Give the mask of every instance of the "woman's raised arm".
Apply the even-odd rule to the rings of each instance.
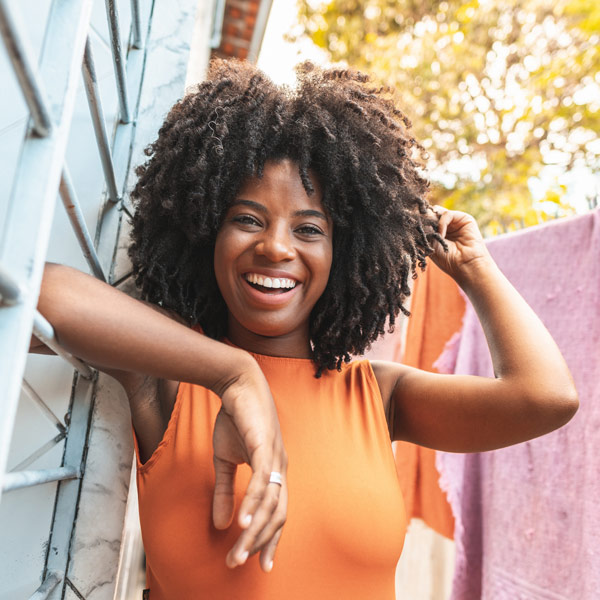
[[[53,326],[58,340],[72,354],[108,372],[134,372],[169,380],[184,381],[204,386],[221,397],[223,414],[216,434],[222,436],[216,445],[215,463],[216,477],[214,515],[216,527],[227,527],[234,507],[228,501],[233,491],[233,479],[236,464],[246,461],[252,466],[253,474],[238,514],[239,522],[244,531],[227,557],[228,564],[233,567],[244,562],[248,553],[260,550],[263,569],[269,570],[286,512],[287,493],[285,476],[287,461],[276,411],[267,381],[253,357],[246,352],[211,339],[170,318],[161,312],[79,271],[62,265],[48,264],[45,269],[38,305],[39,310]],[[283,474],[283,487],[268,483],[272,470]],[[226,443],[235,432],[237,443]]]
[[[464,213],[442,209],[438,230],[447,243],[449,252],[445,252],[439,244],[432,258],[437,265],[454,278],[468,296],[483,326],[494,366],[495,378],[455,375],[440,375],[389,363],[380,363],[373,365],[379,380],[391,390],[389,407],[394,438],[409,441],[440,450],[462,452],[486,451],[524,441],[547,433],[565,424],[575,413],[578,407],[577,394],[568,368],[557,346],[542,322],[501,272],[490,255],[473,218]]]

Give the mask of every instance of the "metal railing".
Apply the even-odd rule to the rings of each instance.
[[[58,598],[63,596],[73,527],[81,481],[85,468],[85,449],[92,410],[95,371],[62,348],[51,325],[36,309],[57,194],[61,199],[82,253],[92,273],[101,280],[108,281],[130,160],[136,110],[145,66],[144,39],[152,19],[153,1],[130,0],[132,17],[130,45],[123,51],[116,0],[105,0],[120,114],[111,145],[104,118],[89,36],[92,0],[54,0],[50,8],[40,61],[35,59],[17,1],[0,0],[0,33],[29,112],[30,120],[21,148],[0,242],[0,381],[2,391],[0,406],[0,495],[22,488],[60,481],[57,493],[46,561],[41,585],[30,599]],[[105,182],[105,195],[94,240],[89,231],[64,158],[80,76],[83,80]],[[68,423],[57,417],[41,396],[23,377],[31,333],[76,369]],[[21,390],[35,403],[57,430],[55,437],[39,447],[7,473],[6,469],[12,433]],[[27,470],[28,466],[66,439],[61,467],[41,470]]]

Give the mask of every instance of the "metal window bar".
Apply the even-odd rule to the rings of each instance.
[[[131,43],[126,64],[120,41],[117,7],[114,0],[105,0],[121,119],[115,129],[111,154],[102,113],[89,43],[91,0],[53,0],[48,18],[41,60],[36,66],[14,7],[16,1],[0,0],[0,31],[31,114],[32,122],[24,140],[10,198],[8,213],[0,245],[0,355],[12,357],[0,363],[0,379],[4,384],[5,401],[0,404],[0,493],[58,480],[55,508],[42,582],[30,599],[62,598],[65,592],[72,537],[82,476],[85,466],[87,437],[92,413],[95,384],[94,371],[60,347],[52,327],[35,309],[52,219],[54,199],[59,188],[73,228],[91,270],[97,277],[105,279],[111,265],[116,237],[120,224],[120,209],[129,212],[120,201],[130,165],[134,130],[131,106],[137,111],[145,65],[145,37],[148,33],[154,8],[154,0],[144,3],[141,12],[138,0],[132,0]],[[38,449],[8,473],[4,473],[29,338],[32,328],[37,337],[76,368],[62,467],[35,471],[22,470],[65,436],[66,428],[27,382],[22,382],[24,391],[36,402],[59,431],[58,435]],[[83,70],[84,81],[105,177],[107,196],[101,208],[93,247],[63,159],[72,115],[79,68]],[[192,0],[187,0],[181,14],[191,15]],[[134,104],[129,103],[127,84]]]
[[[59,193],[67,214],[84,256],[93,274],[102,281],[107,281],[105,276],[90,235],[68,171],[65,165],[62,174],[59,189]]]
[[[64,580],[64,572],[49,572],[42,583],[38,588],[30,597],[28,600],[44,600],[48,599],[53,590]]]
[[[123,55],[120,38],[120,32],[117,6],[115,0],[106,0],[106,9],[108,21],[110,38],[111,40],[113,62],[117,84],[120,109],[121,119],[122,123],[129,123],[131,120],[127,90],[126,79]]]
[[[4,4],[0,2],[0,22],[8,51],[33,120],[33,130],[40,136],[48,135],[52,127],[44,91],[38,73],[25,37],[19,34],[18,18]],[[84,77],[97,138],[101,138],[103,144],[99,143],[103,166],[112,199],[115,203],[118,199],[106,133],[99,100],[97,100],[97,89],[90,51],[86,42],[86,56],[89,55],[89,60],[84,60],[84,67],[89,64],[89,68],[84,68]],[[79,242],[92,271],[100,279],[105,280],[88,232],[66,169],[62,177],[60,189],[62,198]]]
[[[27,381],[26,379],[22,379],[22,388],[30,399],[35,403],[50,422],[58,429],[59,433],[66,434],[66,427],[47,405],[31,385]]]
[[[43,107],[41,111],[48,114],[50,124],[46,137],[38,137],[35,124],[27,132],[22,146],[12,188],[0,249],[0,265],[10,266],[11,278],[22,292],[16,304],[0,307],[0,355],[4,358],[0,363],[0,379],[4,386],[4,402],[0,403],[0,482],[4,473],[32,325],[48,242],[57,190],[63,165],[65,148],[74,106],[75,96],[91,11],[91,0],[55,1],[51,4],[44,41],[44,48],[39,66],[39,80],[33,81],[35,70],[28,52],[16,55],[12,62],[25,96],[31,95],[27,105]],[[6,0],[1,0],[2,36],[8,49],[15,46],[26,47],[26,36],[20,28],[17,12]],[[50,340],[54,337],[53,332],[38,319],[38,323],[44,330]],[[87,366],[77,365],[89,377],[92,373]],[[71,57],[59,66],[55,57]]]
[[[20,286],[8,272],[4,268],[0,263],[0,302],[5,305],[12,305],[18,303],[22,298],[22,291]]]
[[[5,42],[6,48],[32,117],[34,123],[33,127],[37,134],[43,137],[49,134],[52,127],[49,113],[47,109],[48,103],[44,96],[36,63],[32,58],[33,54],[25,37],[18,35],[23,28],[17,15],[8,8],[5,1],[0,1],[0,31]]]
[[[224,18],[226,4],[226,0],[216,0],[215,10],[213,14],[213,20],[210,41],[210,46],[213,50],[219,48],[222,38],[222,33]]]
[[[88,429],[93,404],[94,372],[86,365],[62,349],[58,343],[52,327],[35,309],[52,219],[54,200],[58,189],[83,252],[92,272],[105,281],[101,260],[108,262],[113,254],[96,252],[86,225],[64,162],[64,152],[73,111],[77,71],[82,71],[104,173],[109,204],[114,206],[119,199],[117,179],[124,186],[129,165],[133,132],[127,94],[124,58],[120,43],[116,4],[107,0],[107,11],[121,116],[113,147],[120,165],[116,170],[111,157],[88,37],[92,0],[54,0],[49,13],[41,61],[38,70],[16,11],[7,0],[0,0],[0,31],[32,118],[32,123],[24,140],[10,198],[8,213],[0,246],[0,355],[12,357],[0,365],[0,379],[5,385],[5,402],[0,403],[0,493],[59,480],[53,526],[48,546],[43,583],[30,598],[62,598],[83,466]],[[66,440],[62,467],[33,471],[22,470],[65,437],[66,428],[27,382],[22,382],[23,388],[59,430],[59,434],[15,467],[11,473],[5,473],[7,454],[19,396],[19,381],[22,377],[31,328],[37,337],[77,369],[71,408],[69,434]],[[130,83],[139,93],[145,64],[142,52],[130,52],[126,69]],[[105,205],[102,209],[95,242],[102,242],[102,228],[114,234],[121,215]],[[132,0],[132,35],[134,48],[144,47],[140,10],[137,0]],[[153,8],[150,3],[143,10],[149,24]],[[58,62],[51,57],[67,57],[71,60]],[[30,241],[24,246],[17,243],[20,238]],[[36,176],[32,177],[32,165],[36,166]],[[3,265],[11,264],[10,272]]]
[[[1,32],[33,119],[33,124],[24,144],[22,158],[31,147],[34,134],[52,137],[57,130],[60,135],[46,150],[44,158],[52,158],[64,153],[70,114],[57,115],[66,125],[55,130],[42,83],[15,11],[9,7],[7,0],[0,0],[0,18]],[[84,58],[82,67],[86,89],[110,198],[113,202],[118,196],[114,172],[103,119],[89,41],[86,36]],[[86,226],[66,166],[61,173],[60,194],[85,257],[93,273],[102,280],[106,280]],[[60,46],[57,23],[62,24],[65,19],[75,26],[73,33],[80,43],[74,46],[81,48],[81,34],[89,29],[90,7],[89,0],[78,6],[75,0],[67,4],[53,3],[46,38],[46,47]],[[113,53],[121,111],[126,116],[121,120],[129,122],[122,55],[119,39],[119,31],[116,6],[113,1],[107,0],[107,13],[112,41]],[[34,334],[88,378],[92,376],[91,370],[60,347],[51,326],[38,312],[33,314]],[[33,293],[28,298],[29,302],[24,301],[22,287],[2,266],[0,261],[0,292],[3,305],[22,303],[27,310],[21,312],[31,312]],[[57,104],[61,109],[70,108],[72,113],[74,89],[72,60],[67,71],[67,81],[66,92]],[[47,244],[52,206],[46,193],[38,226],[45,234],[38,237]],[[16,204],[15,200],[19,195],[19,183],[27,190],[28,185],[27,178],[21,168],[17,173],[11,199],[11,209]],[[16,400],[13,392],[13,402],[3,410],[8,418],[2,419],[6,427],[12,425]],[[38,259],[46,249],[39,246],[34,249],[34,263],[38,272],[38,281],[42,261]],[[140,37],[139,7],[135,1],[134,36]],[[52,168],[47,169],[48,180],[53,176],[57,161],[49,161]],[[4,254],[11,252],[11,244],[4,235]],[[5,310],[2,317],[15,323],[14,315],[8,315]],[[60,89],[50,90],[50,100],[54,99]],[[6,462],[0,453],[0,474]],[[12,214],[7,224],[18,219]],[[68,36],[62,36],[62,48]],[[10,336],[4,336],[3,341],[9,340]],[[4,455],[8,443],[4,442]],[[44,191],[53,186],[47,184]],[[4,439],[11,439],[8,434]],[[7,227],[7,235],[11,230]]]
[[[113,163],[98,89],[98,84],[94,64],[90,40],[88,36],[86,42],[82,69],[86,94],[87,97],[102,165],[108,190],[109,198],[116,203],[119,199],[119,195]]]
[[[26,471],[11,472],[4,475],[3,490],[5,492],[46,483],[70,479],[75,479],[80,477],[80,473],[79,469],[72,467],[58,467],[60,468]]]
[[[139,4],[139,0],[131,0],[132,27],[132,31],[133,35],[132,44],[133,48],[139,49],[143,48],[142,30],[140,9]]]
[[[62,432],[51,439],[37,449],[21,462],[11,469],[11,473],[22,471],[26,469],[32,464],[51,450],[66,437],[66,432]]]

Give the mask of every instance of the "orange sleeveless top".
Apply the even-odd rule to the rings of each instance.
[[[225,556],[241,532],[235,521],[228,530],[220,531],[211,526],[214,477],[212,461],[212,430],[221,399],[203,387],[181,382],[165,436],[149,460],[142,466],[138,455],[137,478],[141,526],[147,562],[147,586],[150,600],[284,600],[393,600],[395,596],[395,569],[402,550],[406,528],[406,517],[379,388],[369,361],[364,360],[344,365],[341,372],[326,371],[319,380],[314,377],[314,364],[308,359],[294,359],[253,355],[263,370],[275,400],[289,461],[288,472],[289,503],[287,521],[275,555],[273,570],[268,575],[261,571],[257,554],[232,571],[225,566]],[[250,467],[240,466],[236,481],[236,498],[238,507],[249,479]]]

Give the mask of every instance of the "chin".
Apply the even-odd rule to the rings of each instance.
[[[263,324],[252,323],[250,324],[241,323],[243,328],[252,333],[263,337],[272,338],[284,337],[293,331],[285,327],[283,325]]]
[[[289,315],[278,315],[274,313],[268,314],[257,315],[258,318],[249,318],[248,312],[239,317],[234,314],[230,315],[230,328],[240,329],[255,335],[267,338],[284,338],[294,334],[297,334],[304,329],[303,324],[304,320],[298,318],[299,315],[295,315],[292,323]],[[306,328],[308,332],[308,324]]]

